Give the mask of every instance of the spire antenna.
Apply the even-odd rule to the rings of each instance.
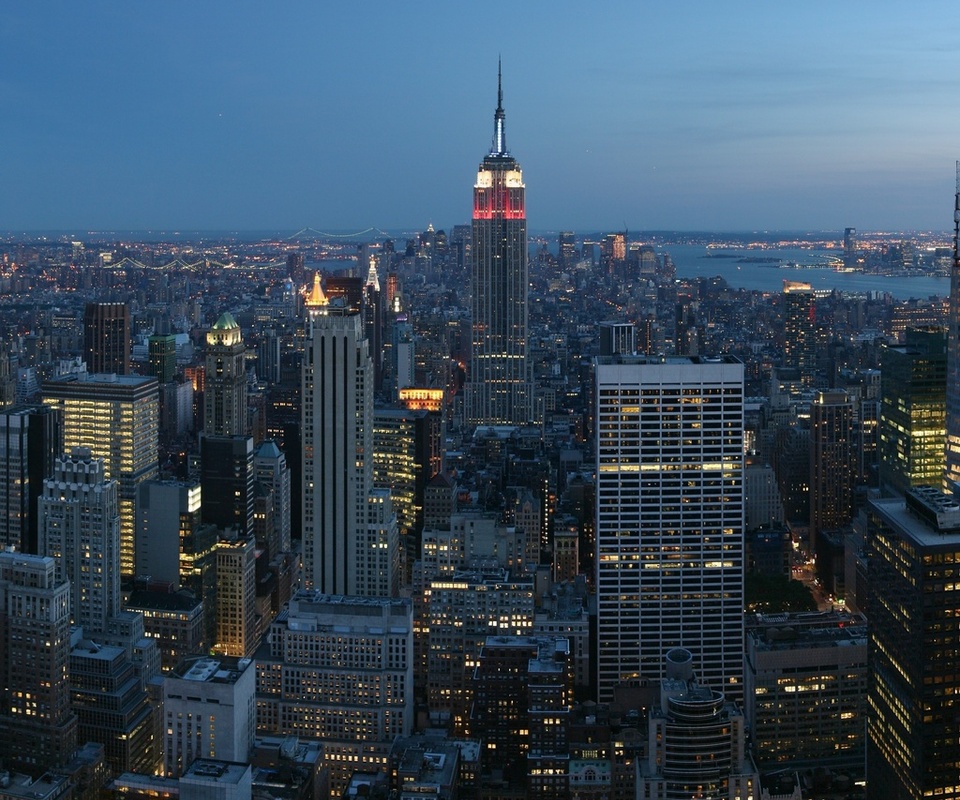
[[[490,155],[495,156],[504,156],[508,155],[505,137],[505,115],[502,103],[502,62],[498,55],[498,102],[495,114],[495,130]]]

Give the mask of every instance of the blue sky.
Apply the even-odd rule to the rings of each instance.
[[[956,159],[960,157],[960,8],[949,2],[607,2],[356,2],[94,2],[7,3],[0,30],[0,230],[208,229],[275,230],[447,227],[468,220],[475,168],[491,143],[497,56],[502,53],[508,145],[524,169],[531,230],[671,229],[692,230],[819,229],[947,229],[951,226]]]

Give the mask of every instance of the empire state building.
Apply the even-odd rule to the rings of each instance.
[[[469,424],[527,424],[533,417],[532,388],[528,355],[528,271],[525,191],[520,166],[506,148],[501,79],[498,71],[498,103],[495,114],[495,128],[491,149],[480,165],[474,189],[473,226],[472,230],[473,264],[471,280],[472,298],[472,345],[469,381],[467,388],[467,414]]]

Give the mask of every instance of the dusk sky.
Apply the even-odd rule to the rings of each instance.
[[[956,159],[960,158],[960,7],[954,2],[536,2],[180,2],[126,2],[6,3],[0,23],[0,230],[295,230],[308,225],[323,231],[444,227],[468,221],[476,167],[491,144],[498,54],[503,58],[507,144],[524,169],[530,230],[630,230],[945,229],[951,228]]]

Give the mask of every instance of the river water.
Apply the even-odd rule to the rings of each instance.
[[[787,248],[779,249],[736,249],[710,250],[714,255],[733,255],[733,258],[707,257],[707,249],[699,245],[670,245],[658,248],[658,253],[669,253],[676,267],[677,276],[686,278],[722,276],[731,287],[768,292],[781,292],[785,280],[807,282],[815,289],[836,289],[848,293],[886,292],[899,299],[924,298],[949,295],[949,277],[899,277],[858,273],[838,272],[825,265],[837,252]],[[738,263],[739,258],[779,258],[785,263],[804,265],[805,268],[783,268],[774,263]]]

